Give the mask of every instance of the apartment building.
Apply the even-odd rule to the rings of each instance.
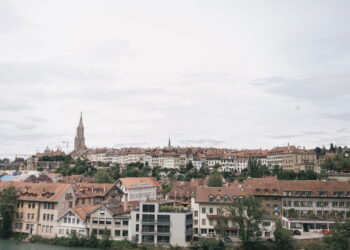
[[[334,181],[306,180],[302,181],[296,180],[278,180],[274,177],[268,177],[266,178],[254,178],[246,180],[243,185],[243,189],[251,190],[256,197],[262,198],[262,204],[264,211],[264,216],[272,216],[276,218],[281,218],[283,222],[283,226],[292,230],[298,230],[302,232],[316,231],[320,231],[324,229],[331,229],[336,220],[350,219],[350,183],[346,182]]]
[[[129,227],[130,213],[128,213],[128,207],[124,204],[119,203],[116,199],[109,199],[106,203],[99,206],[95,209],[86,215],[86,220],[87,234],[89,235],[93,234],[101,239],[107,236],[110,239],[114,240],[118,240],[127,239],[129,234]]]
[[[62,237],[67,237],[74,233],[79,236],[85,237],[88,236],[88,231],[86,223],[86,220],[88,213],[97,209],[101,205],[86,205],[82,206],[69,209],[65,212],[58,218],[57,223],[58,231],[57,236]]]
[[[70,184],[54,183],[34,183],[12,182],[0,182],[0,189],[13,186],[18,190],[18,194],[17,198],[18,202],[15,212],[12,231],[38,235],[45,237],[54,237],[57,233],[57,220],[62,214],[66,210],[75,206],[75,196],[73,188]]]
[[[124,192],[122,199],[123,202],[134,201],[157,200],[161,197],[161,187],[159,183],[155,179],[151,177],[129,177],[125,178],[121,178],[117,180],[116,185]]]
[[[129,239],[137,242],[138,243],[149,243],[157,245],[176,245],[185,247],[189,245],[192,238],[192,212],[176,205],[173,201],[154,201],[150,202],[142,202],[139,209],[134,209],[131,213],[131,223]]]
[[[350,183],[346,182],[330,181],[280,181],[282,196],[282,217],[284,226],[289,229],[299,230],[304,232],[315,231],[320,231],[324,229],[331,229],[333,225],[336,221],[342,221],[346,219],[350,219]]]
[[[203,236],[211,235],[212,236],[219,235],[221,230],[220,223],[224,223],[227,235],[232,236],[238,236],[238,224],[230,218],[229,214],[227,214],[227,207],[235,200],[243,196],[253,195],[250,190],[244,190],[240,183],[234,186],[228,187],[198,187],[195,196],[191,200],[191,207],[194,217],[194,221],[193,225],[194,235]],[[274,227],[274,220],[270,217],[264,217],[261,226],[261,233],[263,237],[271,237]]]
[[[278,147],[268,151],[267,160],[267,164],[269,168],[273,168],[274,166],[278,166],[284,170],[297,172],[302,171],[313,171],[320,172],[317,160],[316,153],[312,150],[301,149],[294,146],[289,145],[285,147]]]

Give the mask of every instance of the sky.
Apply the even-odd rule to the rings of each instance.
[[[146,1],[30,0],[0,0],[0,157],[41,152],[47,147],[67,149],[63,141],[70,142],[69,149],[73,149],[74,135],[82,111],[84,122],[87,147],[142,147],[165,146],[170,136],[173,146],[188,146],[241,148],[270,148],[289,144],[311,148],[328,144],[350,145],[350,1],[296,0],[266,0],[256,1],[208,0]]]

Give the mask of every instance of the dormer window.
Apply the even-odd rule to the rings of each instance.
[[[219,196],[217,196],[216,199],[217,202],[220,202],[221,201],[221,197]]]
[[[256,191],[255,189],[256,193],[260,193],[261,191],[261,189],[256,189]]]
[[[228,197],[226,195],[223,199],[224,202],[228,202]]]
[[[215,201],[214,200],[213,196],[209,196],[209,201],[211,202]]]
[[[104,209],[100,209],[100,215],[104,215],[105,214],[105,210]]]

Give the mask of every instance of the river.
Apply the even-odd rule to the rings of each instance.
[[[90,248],[70,247],[51,245],[41,244],[37,244],[22,242],[11,240],[4,240],[0,239],[0,250],[95,250],[97,249]]]

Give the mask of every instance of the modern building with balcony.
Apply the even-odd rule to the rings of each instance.
[[[193,228],[192,212],[184,207],[179,206],[178,207],[174,201],[147,201],[140,204],[140,208],[131,211],[131,217],[130,221],[131,227],[128,229],[130,230],[129,239],[138,243],[146,243],[158,245],[176,245],[185,247],[189,245],[192,239],[192,226]]]

